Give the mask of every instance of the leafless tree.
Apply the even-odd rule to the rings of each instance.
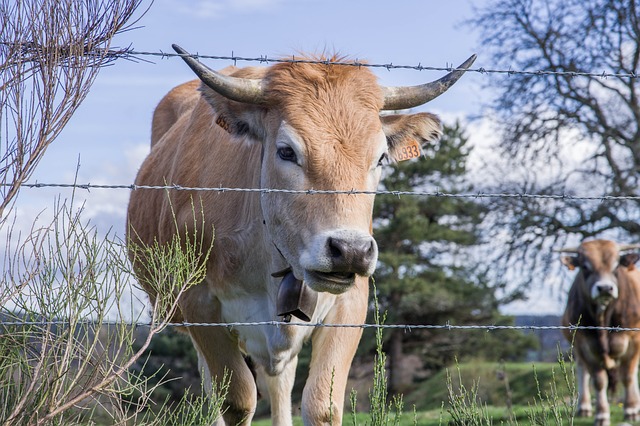
[[[633,241],[640,238],[640,200],[623,198],[640,195],[640,79],[637,75],[640,59],[640,18],[635,0],[494,0],[477,11],[468,24],[480,31],[482,48],[490,54],[483,59],[497,68],[528,72],[488,76],[487,85],[497,94],[488,106],[497,119],[503,168],[498,183],[500,189],[523,193],[566,194],[564,199],[511,198],[494,200],[493,207],[500,214],[494,216],[496,228],[502,230],[501,241],[507,240],[510,251],[520,257],[530,249],[534,257],[567,239],[607,236]],[[571,195],[600,197],[606,195],[624,199],[590,200],[571,199]]]
[[[0,217],[5,217],[4,213],[18,194],[21,184],[27,180],[38,164],[48,146],[55,140],[86,96],[101,67],[111,62],[124,52],[110,48],[114,35],[133,27],[136,21],[136,12],[144,0],[0,0]]]

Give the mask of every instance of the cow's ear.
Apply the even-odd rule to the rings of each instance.
[[[620,258],[620,265],[627,267],[628,270],[632,270],[635,269],[635,264],[640,258],[640,254],[636,253],[629,253],[622,255]]]
[[[579,260],[577,256],[561,256],[561,260],[562,264],[572,271],[577,267],[579,266]]]
[[[442,125],[440,119],[435,115],[428,113],[419,113],[408,115],[385,115],[381,116],[382,125],[388,144],[390,157],[396,161],[402,161],[422,155],[422,148],[429,143],[434,143],[438,141],[442,135]]]
[[[204,99],[210,104],[214,111],[214,120],[215,124],[232,135],[237,137],[248,136],[260,140],[265,140],[265,126],[266,108],[257,105],[247,104],[230,100],[214,91],[203,83],[200,87],[200,91]],[[264,75],[264,68],[249,67],[240,69],[232,66],[220,70],[221,74],[244,78],[262,78]]]

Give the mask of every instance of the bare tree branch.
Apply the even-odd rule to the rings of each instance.
[[[499,151],[503,155],[495,162],[503,165],[495,174],[501,178],[496,184],[502,188],[511,185],[522,191],[541,193],[561,191],[568,194],[583,192],[635,196],[639,195],[640,159],[640,78],[555,75],[510,75],[487,80],[487,85],[499,93],[488,105],[496,114],[500,137]],[[480,30],[482,44],[489,53],[488,61],[501,68],[578,72],[599,69],[603,71],[637,73],[640,62],[640,19],[635,1],[611,0],[493,0],[485,7],[476,11],[475,17],[467,23]],[[513,242],[510,247],[518,257],[532,246],[548,247],[540,241],[614,235],[633,241],[637,240],[640,220],[640,203],[635,201],[577,204],[567,201],[559,202],[510,199],[496,201],[499,214],[495,221],[510,233]],[[526,183],[519,182],[513,172],[519,166],[530,171]]]
[[[101,67],[112,62],[125,51],[111,50],[111,41],[115,35],[130,28],[135,22],[134,16],[143,0],[0,0],[0,185],[0,219],[17,195],[21,185],[33,172],[48,146],[55,140],[86,96]]]

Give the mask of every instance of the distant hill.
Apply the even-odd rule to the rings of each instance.
[[[568,342],[564,337],[561,330],[557,329],[545,330],[523,330],[524,333],[533,334],[538,338],[539,346],[538,350],[530,351],[527,357],[527,361],[538,361],[553,362],[558,360],[558,353],[559,347],[563,354],[568,353],[570,346]],[[538,327],[549,326],[557,326],[561,325],[561,317],[557,315],[519,315],[514,317],[516,326],[534,326]]]

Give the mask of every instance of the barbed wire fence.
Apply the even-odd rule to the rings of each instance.
[[[188,187],[177,184],[159,185],[112,184],[29,182],[21,184],[22,188],[38,189],[43,188],[65,188],[86,190],[101,189],[138,191],[140,190],[236,192],[269,194],[274,193],[317,195],[328,194],[338,194],[351,195],[359,194],[380,195],[486,199],[491,198],[543,199],[550,200],[596,202],[623,201],[640,201],[640,195],[579,195],[564,193],[558,194],[491,192],[453,193],[438,191],[396,191],[382,190],[370,191],[348,190],[293,190],[273,188],[195,187]],[[244,327],[267,326],[282,327],[286,326],[402,329],[408,332],[421,329],[442,330],[484,330],[488,332],[498,330],[603,330],[611,332],[640,331],[639,328],[583,326],[579,325],[499,325],[407,324],[338,324],[271,321],[256,322],[206,323],[179,322],[166,324],[175,327]],[[343,61],[321,60],[291,56],[275,58],[264,55],[253,57],[237,56],[232,51],[231,55],[215,55],[195,53],[188,55],[199,60],[203,59],[229,61],[235,63],[244,62],[264,64],[283,63],[298,63],[385,69],[389,71],[399,69],[419,71],[437,71],[446,72],[465,70],[451,65],[439,66],[412,65],[387,63],[369,63],[356,59]],[[561,76],[574,78],[583,77],[605,79],[613,78],[622,79],[639,79],[640,75],[634,72],[590,71],[562,71],[498,69],[479,67],[466,69],[466,73],[508,75]],[[85,55],[101,55],[110,59],[110,63],[119,60],[153,62],[146,57],[165,59],[180,58],[185,55],[160,51],[140,51],[129,48],[104,51],[86,51]],[[56,319],[48,319],[37,321],[0,319],[0,326],[8,327],[17,326],[60,326],[69,325],[68,321]],[[33,44],[24,44],[22,51],[28,59],[30,50],[40,48]],[[153,324],[145,322],[131,322],[123,325],[147,327]],[[86,324],[101,325],[116,324],[109,321],[94,322],[86,320]]]

